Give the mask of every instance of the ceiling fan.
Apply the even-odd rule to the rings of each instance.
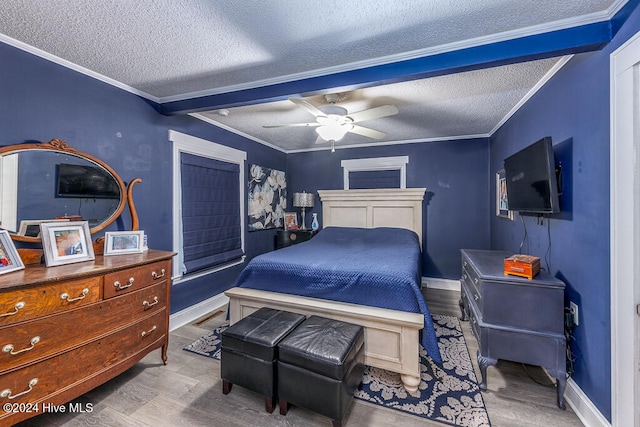
[[[354,124],[361,122],[378,118],[394,115],[398,113],[397,107],[393,105],[385,105],[353,113],[349,113],[345,108],[338,106],[334,104],[336,98],[326,94],[325,98],[331,104],[323,107],[317,107],[305,100],[300,98],[289,98],[290,101],[314,115],[317,122],[299,123],[275,125],[264,125],[263,128],[294,127],[316,127],[316,131],[319,136],[315,143],[333,142],[338,141],[344,137],[348,132],[375,139],[380,139],[386,136],[386,133]]]

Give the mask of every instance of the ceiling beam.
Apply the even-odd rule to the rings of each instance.
[[[619,21],[622,11],[610,20],[476,46],[390,63],[270,85],[162,103],[153,106],[160,112],[167,115],[182,114],[281,100],[294,96],[318,94],[339,88],[343,91],[365,87],[426,78],[490,67],[598,50],[607,44],[613,37],[612,23]]]

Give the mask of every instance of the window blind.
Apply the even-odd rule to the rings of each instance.
[[[363,189],[386,188],[400,188],[401,184],[401,177],[400,170],[394,170],[357,171],[349,172],[349,189]]]
[[[240,192],[240,173],[238,164],[225,162],[205,157],[185,153],[181,153],[181,174],[183,241],[183,260],[186,274],[227,263],[243,256],[241,233]]]

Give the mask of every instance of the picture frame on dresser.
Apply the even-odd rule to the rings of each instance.
[[[25,267],[7,230],[0,230],[0,274],[8,273],[19,270],[24,269]]]
[[[40,224],[44,222],[68,222],[70,219],[42,219],[40,220],[21,220],[20,223],[19,229],[17,234],[21,236],[33,237],[40,238]]]
[[[133,253],[141,253],[145,250],[144,241],[144,231],[139,230],[137,231],[130,231],[108,232],[105,233],[104,254],[106,256]]]
[[[45,222],[40,224],[42,243],[46,267],[62,265],[79,262],[94,260],[95,256],[89,228],[88,221],[70,221],[61,223],[51,222]]]
[[[513,222],[514,218],[513,211],[509,210],[507,187],[506,186],[506,173],[503,168],[496,173],[496,215],[499,217],[512,220]]]

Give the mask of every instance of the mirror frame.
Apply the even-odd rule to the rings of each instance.
[[[32,150],[58,152],[64,154],[72,155],[86,160],[96,164],[108,171],[115,179],[120,190],[120,202],[113,214],[100,224],[95,227],[90,229],[90,234],[95,234],[110,225],[119,217],[127,203],[128,191],[119,175],[108,165],[102,161],[91,155],[75,149],[68,145],[64,140],[58,139],[53,139],[48,142],[36,143],[18,144],[0,147],[0,156],[7,154],[18,153],[24,151],[34,151]],[[36,237],[21,236],[14,233],[10,233],[11,238],[16,241],[37,243],[41,240]]]

